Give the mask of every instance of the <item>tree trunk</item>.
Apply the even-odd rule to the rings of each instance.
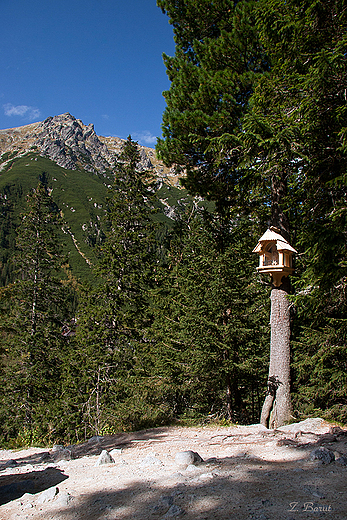
[[[271,224],[279,229],[282,235],[286,240],[290,240],[290,228],[288,216],[283,210],[281,204],[283,200],[287,194],[287,187],[286,172],[282,172],[278,174],[274,174],[271,179]]]
[[[282,284],[280,288],[273,287],[271,294],[271,321],[270,360],[269,370],[268,387],[267,394],[263,405],[260,422],[265,426],[274,429],[283,425],[288,422],[291,416],[290,377],[290,306],[288,298],[288,292],[285,287],[288,279],[285,279],[286,284]]]
[[[270,358],[268,384],[267,394],[262,409],[260,423],[270,428],[277,428],[288,422],[291,416],[290,377],[290,307],[288,297],[290,290],[290,284],[289,277],[284,277],[280,287],[272,287],[271,296],[271,314],[270,321],[271,325]],[[271,224],[280,229],[281,234],[288,240],[290,239],[290,228],[288,216],[283,209],[282,205],[287,193],[287,173],[283,169],[273,175],[271,181]]]
[[[232,388],[230,375],[227,375],[226,380],[226,398],[227,410],[228,420],[232,420],[233,418],[233,407],[232,392]]]

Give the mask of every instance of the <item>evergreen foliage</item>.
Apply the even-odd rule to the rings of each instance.
[[[12,280],[11,275],[6,275],[11,263],[11,258],[15,250],[15,243],[13,239],[16,229],[20,223],[20,217],[26,202],[26,195],[37,186],[37,180],[40,175],[45,175],[56,204],[60,210],[64,223],[57,231],[59,239],[64,254],[68,255],[72,273],[75,277],[84,281],[92,278],[91,264],[97,263],[96,248],[102,241],[104,237],[100,222],[105,210],[105,199],[107,191],[107,186],[111,181],[107,178],[84,171],[74,170],[67,170],[59,166],[52,161],[33,152],[29,152],[23,156],[16,158],[0,176],[0,199],[1,203],[0,226],[0,237],[4,236],[0,243],[0,260],[2,264],[3,275],[0,279],[0,284],[4,285]]]
[[[339,283],[328,290],[317,287],[306,294],[299,294],[296,298],[298,312],[297,327],[294,336],[294,342],[293,367],[295,376],[294,393],[294,400],[297,416],[300,417],[304,414],[314,414],[346,424],[347,420],[347,353],[346,349],[347,337],[347,324],[346,277],[338,282]]]
[[[254,274],[256,258],[250,253],[267,223],[275,224],[299,251],[292,280],[292,381],[295,418],[314,414],[347,423],[346,289],[347,245],[346,133],[347,129],[346,78],[347,11],[343,1],[282,0],[158,0],[158,6],[168,15],[175,34],[176,50],[174,57],[163,56],[172,87],[164,94],[167,104],[163,119],[163,138],[158,140],[157,151],[166,164],[186,173],[183,183],[187,192],[164,186],[157,192],[148,172],[140,170],[138,145],[129,137],[115,166],[115,178],[105,206],[105,178],[65,170],[32,153],[14,159],[0,183],[0,341],[2,393],[0,408],[1,442],[13,445],[81,441],[92,435],[146,427],[186,418],[257,422],[265,391],[268,342],[269,288]],[[71,274],[62,250],[72,238],[81,250],[70,252],[75,274],[88,282],[80,285]],[[163,200],[175,207],[176,220],[173,227],[166,215],[157,213]],[[92,250],[92,263],[99,262],[93,272],[84,259]],[[27,211],[19,217],[25,194],[29,191]],[[49,184],[45,172],[49,166],[55,177]],[[76,213],[85,215],[86,225],[82,227]],[[192,203],[190,195],[204,197]],[[97,201],[90,210],[89,198]],[[42,178],[33,190],[39,172]]]
[[[163,119],[163,139],[158,142],[157,150],[168,165],[176,163],[187,171],[186,187],[192,192],[200,194],[239,206],[239,210],[278,227],[286,238],[300,251],[293,280],[296,292],[294,300],[297,308],[293,339],[294,353],[293,379],[296,398],[297,414],[309,413],[313,409],[329,413],[336,399],[339,417],[345,417],[342,404],[345,385],[343,376],[345,337],[346,235],[346,94],[345,89],[346,67],[346,8],[342,0],[331,0],[324,2],[291,0],[286,2],[276,0],[209,2],[159,0],[158,4],[169,17],[175,32],[176,52],[173,58],[164,57],[172,87],[164,95],[168,104]],[[324,382],[325,407],[320,399],[308,405],[307,395],[320,396],[319,378]],[[318,363],[313,351],[325,362]],[[333,381],[340,381],[338,392]],[[342,354],[337,363],[336,351]]]
[[[0,205],[1,209],[0,224],[0,285],[5,286],[13,281],[13,269],[12,256],[15,250],[16,228],[16,224],[15,209],[22,197],[22,187],[8,184],[4,186],[4,187],[0,196]]]
[[[264,324],[264,317],[268,311],[268,299],[262,286],[254,275],[254,258],[250,258],[249,251],[254,238],[252,226],[247,220],[239,217],[220,218],[217,214],[209,214],[197,209],[180,222],[179,230],[170,250],[170,271],[163,270],[154,298],[155,320],[152,330],[155,340],[155,370],[162,378],[176,415],[197,417],[205,416],[242,422],[253,421],[259,416],[259,399],[265,379],[267,328]]]
[[[59,407],[62,384],[61,371],[66,347],[62,333],[62,326],[69,316],[70,293],[61,282],[61,269],[65,259],[61,254],[57,239],[57,229],[59,225],[59,219],[54,202],[47,192],[44,182],[40,182],[28,199],[28,208],[22,219],[16,239],[17,251],[15,258],[16,280],[1,290],[1,308],[2,318],[1,329],[3,394],[1,408],[2,435],[5,440],[23,436],[30,442],[35,436],[48,440],[53,436],[59,437],[60,430]]]
[[[191,193],[218,200],[224,200],[226,193],[237,199],[240,178],[244,173],[241,167],[242,149],[242,120],[248,108],[249,99],[258,76],[269,68],[255,28],[254,9],[255,1],[234,2],[219,0],[215,2],[190,0],[186,1],[158,0],[158,5],[169,17],[174,29],[176,46],[175,57],[163,56],[171,84],[170,90],[164,93],[167,105],[163,117],[163,139],[158,139],[157,152],[167,165],[174,164],[186,171],[186,177],[183,182]]]
[[[315,413],[346,421],[345,382],[343,375],[346,343],[345,326],[346,246],[346,213],[347,191],[344,181],[346,174],[346,151],[345,134],[347,125],[346,96],[344,87],[347,70],[346,47],[347,12],[343,2],[336,0],[325,2],[293,2],[260,2],[258,25],[262,43],[271,60],[271,72],[261,78],[252,98],[251,110],[246,119],[245,138],[255,161],[263,166],[259,170],[264,180],[274,170],[284,180],[286,190],[282,197],[282,206],[293,233],[297,249],[302,252],[296,263],[297,271],[294,280],[297,295],[294,300],[297,307],[294,334],[294,384],[297,414]]]
[[[81,303],[77,335],[79,358],[76,369],[79,393],[84,407],[84,422],[87,431],[99,433],[114,429],[133,428],[146,424],[146,415],[151,416],[150,393],[156,398],[151,382],[150,362],[147,366],[149,345],[146,334],[152,320],[149,304],[149,291],[155,282],[155,275],[159,259],[155,238],[156,226],[153,221],[154,206],[153,193],[146,178],[148,173],[137,168],[140,158],[137,144],[129,137],[124,146],[116,167],[115,181],[110,193],[108,204],[107,223],[108,230],[97,272],[100,283],[95,289],[85,291]],[[154,415],[161,416],[156,404],[152,409]],[[146,397],[146,406],[141,402]]]

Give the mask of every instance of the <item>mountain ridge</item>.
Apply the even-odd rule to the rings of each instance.
[[[65,169],[73,170],[80,169],[93,173],[97,173],[106,176],[107,172],[112,171],[125,139],[110,136],[106,137],[97,135],[92,123],[87,125],[67,112],[63,114],[48,117],[44,121],[18,127],[0,130],[0,172],[4,170],[11,161],[30,152],[36,151],[42,157],[46,157]],[[157,157],[154,149],[138,145],[141,159],[139,169],[150,170],[158,179],[163,180],[170,185],[179,186],[179,179],[173,168],[167,168]]]

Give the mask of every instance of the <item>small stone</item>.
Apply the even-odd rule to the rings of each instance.
[[[143,467],[154,466],[163,466],[163,465],[162,461],[158,458],[154,456],[148,455],[138,464]]]
[[[215,476],[211,473],[202,473],[198,478],[199,480],[204,481],[212,480],[214,477]]]
[[[184,451],[176,453],[175,460],[176,464],[180,466],[187,466],[191,464],[204,462],[203,461],[203,460],[198,453],[194,452],[190,450],[186,450],[188,451]]]
[[[177,505],[173,504],[166,513],[163,519],[167,519],[177,517],[182,515],[185,514],[185,511]]]
[[[334,453],[326,448],[322,447],[321,447],[314,450],[310,453],[310,459],[311,461],[315,460],[319,460],[323,462],[324,463],[328,464],[334,461],[335,457]]]
[[[53,445],[51,452],[52,453],[58,452],[59,451],[64,450],[64,446],[62,445]]]
[[[23,504],[23,508],[24,510],[31,509],[35,506],[30,502],[26,504],[24,506]]]
[[[65,493],[59,494],[59,496],[57,499],[57,503],[58,501],[61,506],[67,506],[74,498],[72,495],[67,492],[63,492]]]
[[[63,447],[60,447],[51,452],[53,460],[56,462],[61,461],[68,461],[72,459],[72,455],[70,450]]]
[[[337,457],[335,455],[336,463],[337,463],[344,466],[347,466],[347,457],[346,455],[342,455]]]
[[[52,501],[56,496],[59,492],[59,491],[58,487],[54,486],[52,487],[47,489],[40,494],[37,500],[37,504],[41,504]]]
[[[177,483],[182,483],[186,482],[186,478],[179,472],[175,472],[169,476],[170,479],[175,481]]]
[[[114,459],[111,456],[106,450],[103,450],[99,456],[95,466],[98,466],[106,464],[115,463]]]
[[[103,436],[99,436],[98,435],[91,437],[88,441],[89,444],[96,443],[100,444],[99,443],[105,438]]]
[[[193,464],[189,464],[185,470],[187,472],[191,472],[195,473],[200,470]]]

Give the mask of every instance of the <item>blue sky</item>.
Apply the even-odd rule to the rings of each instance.
[[[0,129],[25,125],[52,116],[68,112],[86,124],[93,123],[98,135],[126,137],[130,134],[143,145],[154,147],[157,136],[161,136],[161,125],[165,102],[161,92],[170,88],[161,53],[174,54],[173,32],[167,18],[156,5],[156,0],[0,0]]]

